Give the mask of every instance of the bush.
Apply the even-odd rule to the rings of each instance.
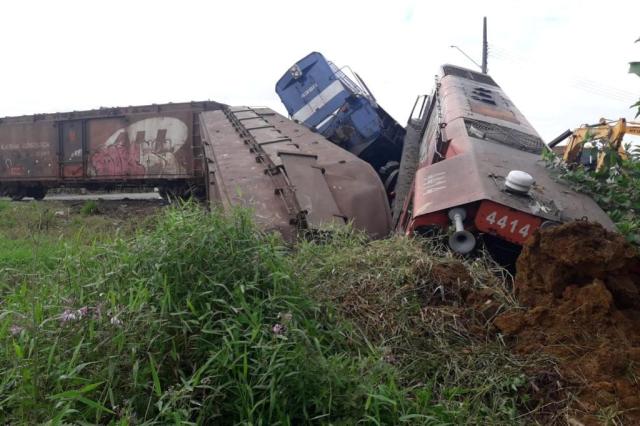
[[[277,238],[256,232],[247,212],[207,214],[196,207],[168,208],[154,228],[133,238],[68,252],[55,271],[26,275],[7,293],[0,308],[0,413],[1,423],[22,424],[76,422],[131,424],[204,423],[230,424],[373,423],[450,423],[455,417],[431,398],[428,386],[402,385],[398,370],[348,324],[306,296],[304,283],[293,274],[287,251]]]
[[[619,231],[631,242],[636,245],[640,245],[640,218],[638,214],[640,210],[640,152],[637,148],[631,151],[630,159],[622,160],[612,149],[608,154],[608,167],[601,172],[591,171],[580,166],[572,168],[566,166],[561,160],[552,153],[547,152],[543,155],[548,167],[552,169],[559,179],[569,184],[573,189],[591,196],[615,223]]]
[[[505,271],[493,263],[488,256],[463,262],[436,241],[427,241],[396,236],[384,240],[370,241],[358,233],[336,233],[326,245],[309,242],[301,244],[292,260],[295,264],[294,270],[307,285],[311,294],[324,305],[334,307],[342,321],[349,321],[399,370],[402,383],[428,390],[430,399],[448,414],[447,421],[456,424],[517,424],[519,415],[523,421],[533,421],[525,415],[538,404],[527,401],[527,385],[536,381],[524,374],[527,367],[546,365],[538,357],[520,358],[512,354],[492,330],[492,319],[506,310],[516,307]]]

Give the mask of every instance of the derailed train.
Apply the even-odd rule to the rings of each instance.
[[[593,200],[552,179],[539,158],[545,145],[531,125],[490,76],[446,64],[432,94],[422,98],[404,130],[379,106],[368,90],[355,90],[336,67],[320,67],[329,74],[321,85],[309,80],[319,77],[305,72],[314,68],[305,63],[291,68],[278,84],[279,93],[286,89],[292,121],[267,108],[229,107],[212,101],[102,109],[90,111],[0,118],[0,193],[18,200],[26,195],[40,200],[48,188],[76,186],[105,189],[130,186],[158,187],[165,194],[200,196],[223,208],[241,204],[251,207],[261,228],[277,230],[292,241],[298,233],[350,222],[374,237],[382,237],[395,230],[408,234],[426,234],[453,227],[449,245],[458,252],[467,253],[475,247],[477,236],[501,250],[514,251],[538,228],[585,217],[612,229],[612,222]],[[317,62],[325,59],[320,54],[307,56]],[[295,120],[301,110],[309,122]],[[324,116],[313,114],[329,104]]]
[[[488,75],[452,65],[444,65],[431,95],[417,98],[404,135],[399,167],[394,178],[387,181],[386,188],[392,199],[395,230],[409,235],[430,234],[453,227],[448,244],[456,251],[466,254],[476,246],[476,236],[480,235],[490,248],[510,258],[536,229],[578,219],[590,219],[613,229],[613,223],[592,199],[569,188],[551,177],[540,156],[546,146],[538,134],[495,81]],[[296,63],[279,81],[276,90],[292,116],[307,120],[304,124],[320,132],[324,132],[337,143],[343,143],[342,133],[350,135],[350,140],[367,141],[366,150],[356,150],[358,146],[345,144],[352,152],[386,152],[374,145],[392,145],[392,138],[367,138],[366,131],[358,137],[362,123],[384,123],[390,118],[378,105],[368,90],[350,90],[354,86],[335,65],[318,66],[325,58],[315,52]],[[386,158],[368,159],[374,165],[383,164]],[[363,102],[372,104],[367,108],[362,107]],[[339,123],[332,126],[318,123]]]
[[[436,228],[445,228],[451,224],[456,228],[450,239],[451,248],[464,253],[470,251],[476,243],[473,234],[481,233],[488,244],[499,249],[516,251],[536,229],[583,218],[598,222],[609,228],[613,228],[613,223],[591,198],[575,191],[553,179],[540,156],[546,146],[535,130],[492,78],[487,75],[455,66],[444,65],[431,96],[425,99],[421,113],[409,123],[417,129],[418,137],[407,141],[407,151],[417,144],[416,166],[405,168],[399,179],[402,183],[412,181],[410,193],[402,200],[403,206],[398,215],[398,227],[408,233],[424,233]]]

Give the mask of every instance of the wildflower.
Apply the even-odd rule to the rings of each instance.
[[[75,321],[77,318],[76,311],[72,311],[72,310],[67,309],[61,314],[60,318],[61,322],[65,323],[68,322]]]
[[[272,328],[272,332],[276,335],[283,335],[286,331],[286,326],[282,324],[275,324]]]
[[[110,319],[110,323],[115,326],[119,326],[122,325],[122,321],[116,316],[115,316]]]
[[[10,328],[10,332],[12,336],[18,336],[24,329],[23,327],[13,324]]]
[[[88,312],[89,308],[85,306],[77,310],[76,313],[77,318],[80,319],[86,316]]]
[[[62,323],[70,322],[82,319],[82,318],[86,317],[89,312],[90,308],[85,306],[76,310],[67,309],[61,314],[60,319]]]

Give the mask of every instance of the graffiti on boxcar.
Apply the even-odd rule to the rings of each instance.
[[[172,117],[155,117],[142,120],[114,132],[97,150],[90,158],[89,165],[89,174],[95,176],[147,175],[178,175],[186,173],[185,167],[179,159],[177,154],[188,139],[188,127],[183,121]]]
[[[44,170],[51,168],[49,149],[50,144],[46,141],[37,142],[27,141],[20,143],[0,143],[0,174],[5,176],[14,177],[37,175],[44,175]]]

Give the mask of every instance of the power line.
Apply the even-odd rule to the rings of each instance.
[[[580,75],[558,75],[557,68],[553,68],[553,75],[549,74],[555,81],[566,80],[573,87],[589,93],[614,100],[631,104],[637,101],[638,95],[633,93],[616,87],[605,85],[601,83]],[[496,45],[490,45],[489,53],[493,58],[529,67],[532,67],[531,61],[519,54]],[[536,69],[536,73],[545,72],[545,70]]]

